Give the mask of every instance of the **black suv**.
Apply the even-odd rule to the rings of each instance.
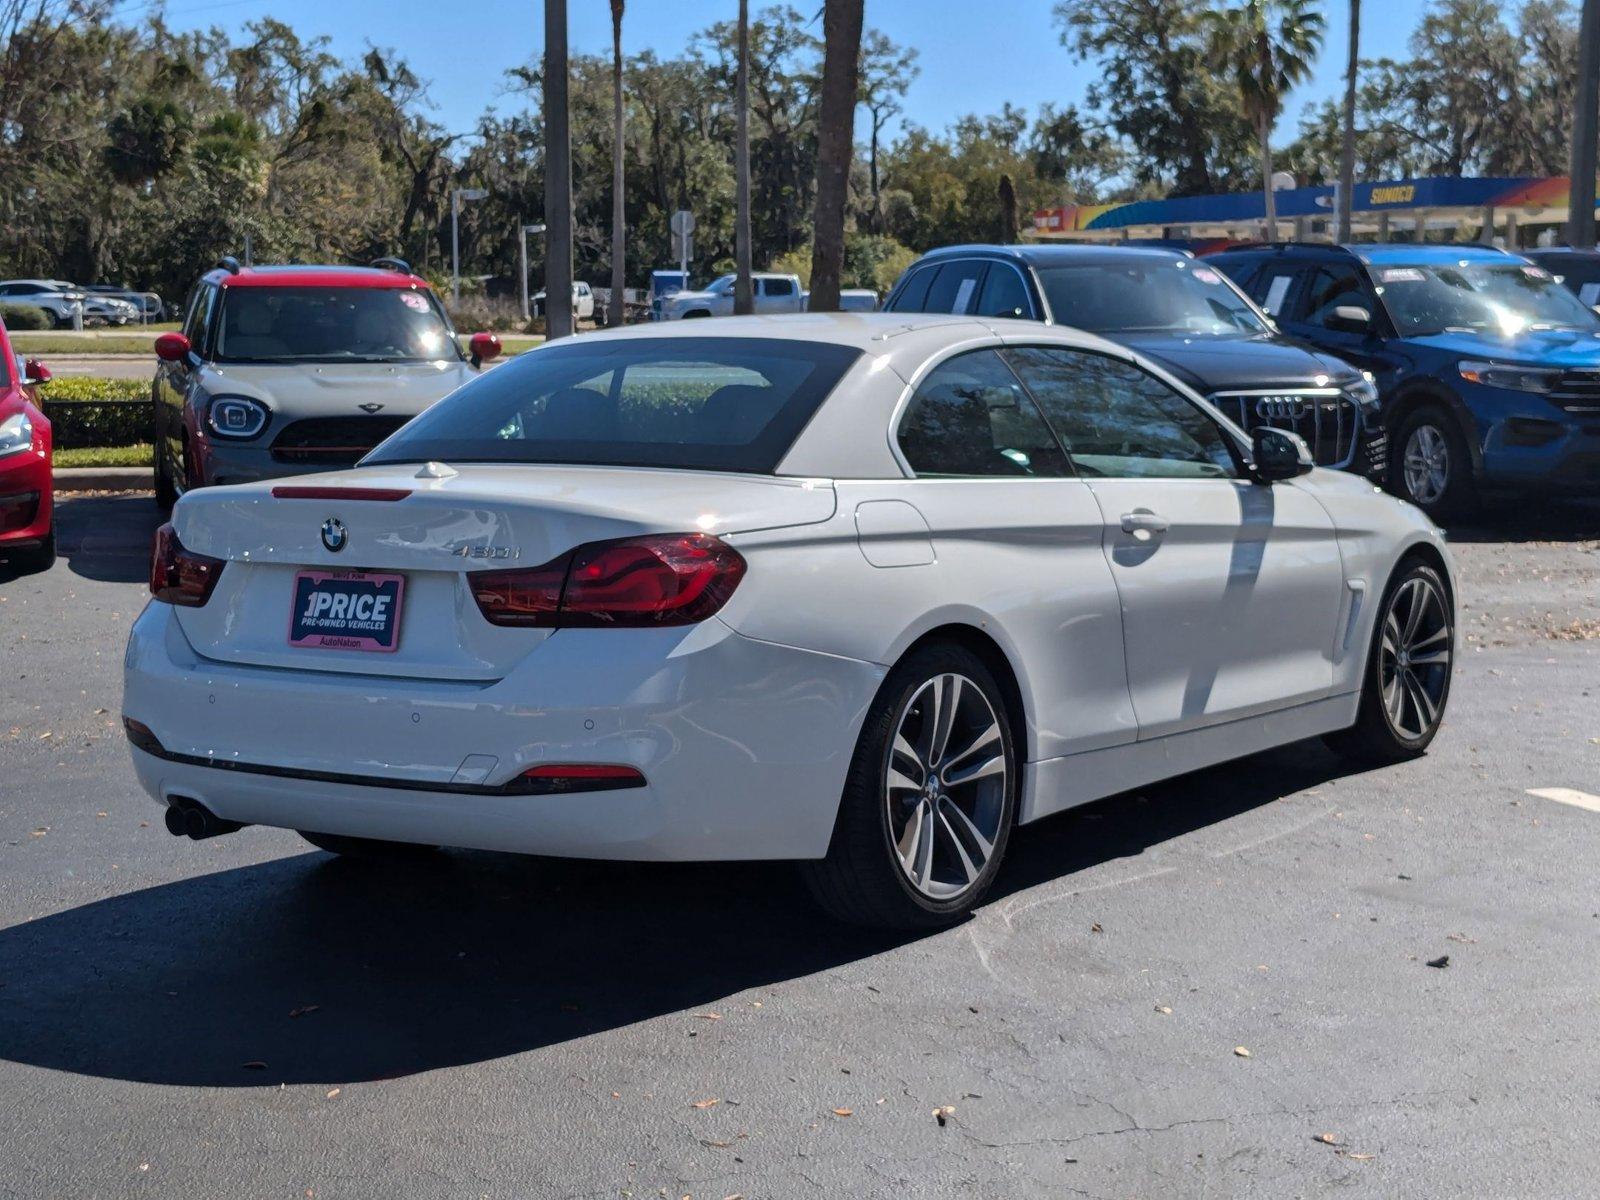
[[[970,245],[933,250],[911,265],[885,301],[884,311],[961,314],[1032,319],[1085,329],[1144,354],[1207,397],[1222,412],[1248,430],[1267,425],[1299,434],[1311,446],[1316,463],[1381,479],[1387,457],[1374,386],[1362,372],[1342,360],[1280,335],[1270,319],[1224,275],[1184,252],[1169,249],[1080,245],[1028,246]]]

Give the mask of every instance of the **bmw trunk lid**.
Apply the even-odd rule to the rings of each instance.
[[[826,521],[834,513],[835,493],[827,481],[675,470],[562,466],[465,465],[437,471],[413,466],[378,467],[188,493],[174,510],[173,524],[185,549],[227,562],[207,604],[176,609],[178,623],[197,654],[220,662],[332,672],[482,681],[499,679],[551,632],[543,629],[499,627],[483,619],[467,582],[470,571],[539,566],[581,544],[643,534],[701,532],[722,535]],[[400,577],[399,614],[393,648],[291,645],[300,632],[290,616],[306,598],[304,576],[354,573],[374,578]]]

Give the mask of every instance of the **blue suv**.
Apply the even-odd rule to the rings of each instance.
[[[1600,493],[1600,318],[1545,268],[1526,258],[1485,246],[1396,244],[1344,246],[1289,244],[1227,250],[1203,260],[1227,273],[1290,334],[1361,367],[1376,379],[1389,436],[1389,484],[1398,493],[1440,518],[1468,513],[1488,490]]]

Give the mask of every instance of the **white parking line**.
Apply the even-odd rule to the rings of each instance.
[[[1558,787],[1550,788],[1527,789],[1527,794],[1580,808],[1592,812],[1600,813],[1600,797],[1580,790]]]

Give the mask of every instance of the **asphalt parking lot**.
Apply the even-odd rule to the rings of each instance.
[[[121,649],[143,593],[153,502],[136,494],[63,500],[60,562],[45,576],[0,575],[0,1197],[730,1197],[1571,1196],[1599,1194],[1600,1043],[1593,1034],[1600,962],[1600,813],[1529,793],[1534,788],[1600,793],[1600,510],[1516,505],[1518,516],[1453,535],[1462,575],[1461,650],[1447,724],[1427,759],[1381,771],[1354,772],[1315,743],[1301,744],[1080,809],[1023,831],[992,900],[964,927],[922,938],[842,931],[814,914],[788,869],[772,865],[638,867],[450,853],[436,863],[374,871],[312,850],[291,833],[258,829],[201,843],[171,838],[133,778],[119,725]]]

